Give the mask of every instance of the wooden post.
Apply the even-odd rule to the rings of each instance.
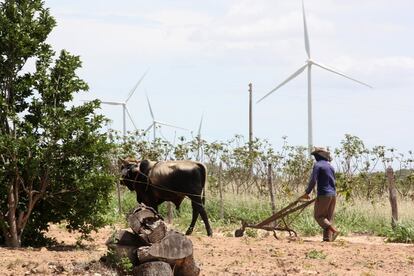
[[[273,190],[272,175],[272,165],[270,162],[268,165],[268,186],[271,200],[271,204],[273,215],[276,212],[274,196]]]
[[[397,197],[397,191],[395,185],[395,179],[394,172],[391,166],[390,165],[387,169],[388,188],[389,190],[389,198],[391,206],[392,214],[392,220],[391,224],[393,228],[395,227],[398,222],[398,216]]]
[[[220,161],[219,169],[218,184],[219,188],[220,202],[220,217],[223,221],[224,217],[224,206],[223,199],[222,182],[222,162]]]

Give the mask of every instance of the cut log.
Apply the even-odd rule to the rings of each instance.
[[[140,204],[128,218],[128,223],[131,228],[137,235],[148,243],[155,243],[161,241],[164,237],[167,231],[167,227],[163,220],[161,216],[159,216],[153,208]]]
[[[149,262],[145,263],[133,268],[133,273],[131,273],[135,276],[173,276],[173,272],[170,265],[167,263],[159,261],[154,261],[156,262]]]
[[[124,258],[128,258],[132,264],[137,264],[138,262],[136,253],[136,249],[141,246],[146,245],[138,236],[126,230],[119,230],[112,234],[112,235],[106,242],[107,247],[118,260],[120,260]]]
[[[182,259],[187,257],[193,254],[193,249],[192,242],[184,235],[175,231],[170,230],[162,240],[158,243],[152,245],[149,250],[149,254],[152,256],[169,260],[173,260]]]
[[[141,228],[143,223],[148,220],[152,220],[156,221],[157,220],[162,219],[153,208],[149,207],[144,204],[139,204],[134,210],[130,216],[129,214],[128,221],[129,225],[133,231],[137,234],[139,234]]]
[[[138,248],[136,252],[137,252],[137,257],[139,261],[139,263],[143,263],[153,261],[159,260],[160,258],[150,255],[149,250],[151,246],[145,246]]]
[[[116,244],[129,246],[133,246],[137,247],[145,245],[141,239],[136,235],[127,230],[123,229],[122,230],[118,230],[111,235],[112,236],[108,238],[106,242],[106,245],[112,244]]]
[[[177,262],[174,267],[174,275],[177,276],[198,276],[200,273],[200,269],[196,264],[194,260],[193,255],[191,255],[182,260],[182,262]]]
[[[140,263],[146,262],[154,260],[161,260],[166,261],[169,263],[174,263],[178,260],[183,259],[193,254],[193,249],[192,242],[184,235],[180,233],[170,230],[166,235],[159,243],[155,243],[150,246],[144,246],[137,249],[137,256]]]
[[[123,259],[128,258],[133,265],[137,265],[139,263],[138,260],[136,252],[137,248],[136,246],[131,246],[114,244],[111,244],[107,245],[109,250],[108,252],[108,256],[111,255],[118,261]]]
[[[200,270],[194,261],[193,254],[193,249],[192,242],[183,234],[171,230],[167,232],[166,236],[158,243],[153,244],[150,246],[141,247],[137,249],[137,257],[139,263],[152,262],[157,260],[166,262],[170,264],[174,271],[174,275],[179,276],[199,276]]]

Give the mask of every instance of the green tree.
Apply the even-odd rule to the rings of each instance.
[[[86,234],[104,224],[103,214],[109,201],[114,179],[108,172],[109,163],[108,152],[112,149],[105,136],[99,131],[106,118],[95,114],[95,109],[99,107],[99,102],[95,101],[77,107],[71,104],[74,94],[88,89],[87,84],[77,76],[76,71],[81,65],[80,59],[64,50],[55,59],[55,53],[45,41],[55,25],[55,21],[41,0],[6,0],[0,2],[0,190],[0,235],[6,246],[20,247],[25,241],[32,244],[42,231],[47,229],[48,223],[66,221],[69,229],[76,229]],[[31,70],[24,69],[30,64],[35,64],[35,68]]]

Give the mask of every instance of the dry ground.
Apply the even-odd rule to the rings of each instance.
[[[244,237],[240,238],[226,237],[217,232],[212,239],[200,234],[190,237],[194,244],[195,258],[202,270],[201,275],[344,275],[414,275],[414,245],[384,243],[383,239],[378,237],[358,236],[340,237],[335,243],[323,243],[319,241],[321,237],[315,237],[299,239],[291,239],[282,236],[279,241],[264,232],[260,234],[258,238]],[[107,268],[99,263],[100,256],[105,255],[106,249],[104,243],[111,232],[111,228],[105,228],[93,236],[95,240],[82,248],[76,247],[76,235],[68,233],[60,227],[53,226],[49,234],[57,239],[63,245],[52,248],[28,248],[15,250],[0,248],[0,275],[117,275],[114,271]]]

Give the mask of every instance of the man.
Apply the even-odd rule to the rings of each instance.
[[[316,183],[317,185],[317,196],[314,208],[314,217],[317,222],[323,229],[323,241],[334,241],[339,233],[333,226],[334,210],[335,210],[336,200],[335,171],[329,162],[332,160],[329,151],[322,147],[315,147],[313,152],[311,154],[316,159],[316,163],[314,164],[312,173],[305,194],[300,198],[305,199],[310,199],[309,195],[312,191]]]

